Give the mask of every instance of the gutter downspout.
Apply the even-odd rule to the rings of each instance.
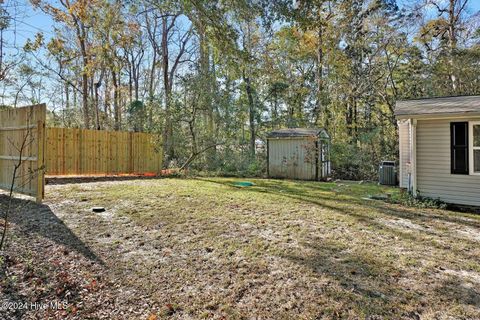
[[[269,145],[269,140],[267,137],[267,177],[270,178],[270,163],[269,148],[270,150]]]
[[[417,146],[416,148],[417,140],[416,134],[417,124],[417,120],[415,119],[410,119],[410,132],[411,142],[410,146],[411,164],[411,181],[412,193],[414,197],[417,197]]]
[[[403,121],[397,120],[398,133],[399,133],[398,137],[399,141],[399,180],[399,186],[400,188],[404,187],[403,184],[403,171],[402,169],[404,164],[402,163],[403,155],[401,141],[400,133],[400,129],[402,122]]]

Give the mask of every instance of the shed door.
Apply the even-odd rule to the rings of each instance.
[[[329,141],[327,140],[320,140],[319,145],[320,143],[319,152],[319,179],[327,178],[330,174],[331,173],[330,156],[330,148]]]

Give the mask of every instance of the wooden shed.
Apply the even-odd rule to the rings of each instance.
[[[330,158],[330,137],[327,132],[323,129],[291,128],[293,129],[283,129],[272,131],[267,137],[267,164],[268,176],[274,178],[283,178],[305,180],[322,180],[328,177],[331,171]]]

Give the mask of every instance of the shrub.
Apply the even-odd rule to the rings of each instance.
[[[332,146],[331,152],[332,172],[333,178],[337,179],[352,180],[376,180],[378,176],[378,167],[379,161],[372,160],[371,155],[358,146],[353,144],[341,143],[333,143]]]
[[[392,195],[388,202],[399,204],[406,206],[418,208],[426,208],[443,209],[447,209],[447,204],[439,199],[435,199],[431,198],[418,196],[419,197],[414,197],[411,193],[405,192],[399,192],[401,193],[396,193]]]
[[[252,158],[249,153],[247,147],[223,148],[219,148],[215,155],[215,159],[212,159],[209,163],[207,157],[200,158],[190,167],[195,174],[202,175],[213,175],[231,177],[261,177],[266,175],[266,156],[265,152],[258,152],[254,158]]]

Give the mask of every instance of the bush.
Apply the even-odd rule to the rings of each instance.
[[[414,197],[411,193],[405,192],[401,192],[393,195],[389,200],[389,202],[406,206],[411,207],[420,208],[447,209],[447,204],[439,199],[434,199],[426,197]]]
[[[372,159],[371,154],[356,145],[341,143],[333,143],[331,151],[332,173],[333,178],[337,179],[352,180],[376,180],[378,177],[378,168],[379,160]]]
[[[265,176],[266,172],[266,164],[265,157],[261,155],[257,155],[253,160],[250,156],[240,156],[236,155],[238,156],[228,157],[222,160],[223,163],[219,165],[216,174],[223,176],[248,177],[258,177]]]
[[[199,158],[191,167],[192,171],[199,175],[212,175],[230,177],[261,177],[266,175],[266,156],[265,152],[260,152],[252,159],[247,148],[236,147],[238,148],[226,148],[217,150],[215,157],[212,161],[207,161],[207,158]]]

